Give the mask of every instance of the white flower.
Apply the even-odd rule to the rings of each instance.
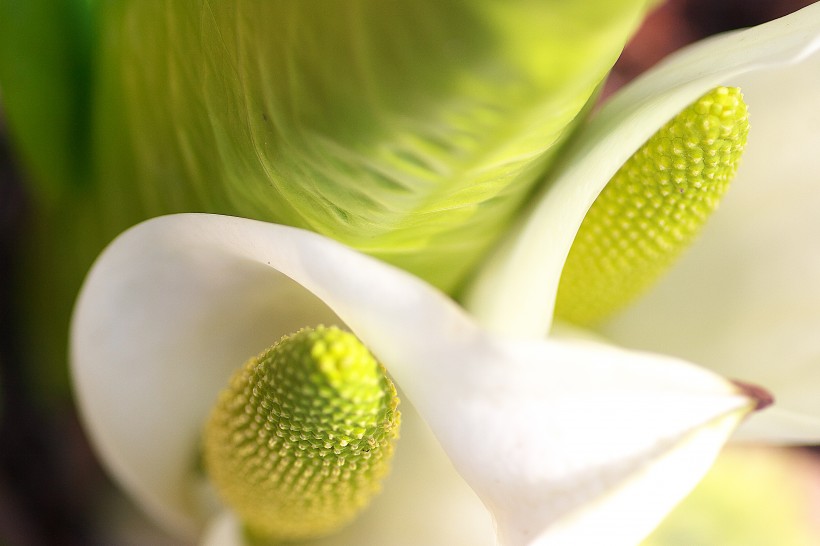
[[[645,534],[644,519],[655,521],[695,483],[751,403],[733,385],[704,370],[665,357],[634,354],[590,342],[512,341],[489,335],[448,298],[412,276],[357,253],[316,234],[250,220],[208,215],[179,215],[155,219],[126,232],[104,254],[90,274],[78,304],[72,337],[75,378],[83,413],[104,459],[125,487],[158,516],[181,528],[211,514],[194,499],[198,478],[195,468],[200,431],[215,398],[234,368],[281,336],[305,325],[343,322],[381,359],[404,394],[424,418],[460,473],[492,510],[506,544],[526,544],[543,530],[591,502],[612,495],[620,500],[589,509],[589,517],[608,519],[631,541]],[[646,494],[654,503],[628,524],[621,521]],[[406,498],[405,510],[410,512],[416,499]],[[587,528],[578,524],[565,532],[579,532]],[[423,468],[413,478],[427,481]],[[604,522],[590,527],[598,533]]]
[[[178,215],[151,220],[125,233],[106,250],[90,273],[78,302],[72,330],[72,363],[79,404],[92,438],[111,472],[145,509],[173,530],[194,537],[213,521],[208,540],[215,544],[238,539],[236,525],[224,508],[213,504],[197,468],[199,436],[209,410],[233,369],[280,337],[306,325],[343,323],[379,357],[455,468],[493,516],[503,544],[588,544],[605,537],[608,544],[632,544],[642,539],[706,471],[724,442],[757,401],[722,376],[722,358],[694,360],[714,367],[715,372],[670,357],[631,351],[551,330],[551,312],[561,268],[583,215],[612,174],[655,130],[703,92],[719,84],[741,85],[756,119],[772,104],[781,105],[791,77],[820,61],[820,4],[750,31],[711,39],[678,55],[612,100],[583,132],[529,216],[490,262],[466,302],[473,316],[418,279],[315,234],[276,225],[214,215]],[[369,513],[342,534],[316,544],[491,544],[491,522],[468,488],[455,476],[425,427],[407,411],[393,476]],[[773,387],[780,407],[807,415],[804,428],[785,436],[805,440],[820,437],[820,427],[810,428],[820,409],[791,393],[812,388],[812,379],[758,367],[748,377],[742,366],[729,369],[732,377]],[[771,409],[747,420],[764,438],[778,434]],[[817,124],[808,135],[781,134],[775,126],[768,134],[809,143],[820,132]],[[755,86],[769,67],[781,67],[775,86]],[[791,342],[783,351],[780,365],[789,364],[789,348],[805,349]],[[735,191],[742,193],[747,178],[758,173],[746,170]],[[768,152],[751,144],[747,156]],[[816,320],[816,307],[798,317]],[[793,248],[798,259],[809,241]],[[810,98],[818,94],[815,88],[803,89]]]
[[[559,171],[531,214],[511,233],[474,288],[469,308],[494,330],[539,335],[550,330],[555,293],[563,262],[586,210],[618,167],[665,121],[702,93],[718,84],[741,87],[749,106],[752,128],[739,172],[722,207],[692,251],[652,294],[605,329],[608,334],[630,345],[679,355],[726,375],[764,385],[778,401],[774,408],[748,421],[741,434],[746,438],[811,442],[820,438],[820,399],[813,393],[820,348],[814,333],[820,325],[820,264],[813,249],[820,234],[820,219],[812,205],[817,202],[815,150],[820,142],[820,105],[816,100],[820,86],[820,5],[814,4],[789,16],[749,30],[714,37],[678,53],[625,89],[584,129]]]

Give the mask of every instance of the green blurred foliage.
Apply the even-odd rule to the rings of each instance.
[[[736,447],[725,451],[706,477],[686,500],[678,507],[642,546],[691,546],[695,545],[744,546],[811,546],[817,544],[818,531],[817,516],[818,507],[813,505],[810,498],[811,478],[820,475],[820,467],[814,459],[784,450],[744,448]]]
[[[194,209],[231,214],[309,228],[407,269],[451,292],[500,234],[547,168],[639,21],[645,4],[636,0],[570,2],[542,0],[420,0],[402,3],[375,0],[308,2],[246,0],[208,3],[151,0],[109,4],[102,12],[99,85],[94,100],[98,115],[94,145],[97,180],[104,182],[105,206],[117,217],[130,214],[133,220],[166,212]]]

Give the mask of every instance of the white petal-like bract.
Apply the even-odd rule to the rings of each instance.
[[[195,530],[218,510],[200,503],[202,477],[196,472],[200,430],[217,394],[233,369],[287,332],[320,322],[344,324],[369,346],[428,425],[454,466],[494,515],[500,537],[511,546],[549,540],[551,532],[577,533],[591,520],[618,545],[647,534],[673,505],[691,489],[712,461],[720,444],[753,403],[731,383],[708,371],[671,358],[622,350],[590,341],[553,339],[520,342],[489,334],[448,297],[414,277],[318,235],[301,230],[244,219],[211,215],[185,214],[154,219],[129,230],[109,246],[92,269],[78,301],[72,329],[72,361],[78,401],[92,439],[112,473],[150,512],[173,528]],[[422,468],[415,479],[427,479]]]

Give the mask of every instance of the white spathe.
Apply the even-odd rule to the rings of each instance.
[[[667,357],[626,351],[589,341],[512,341],[487,333],[447,297],[416,278],[313,233],[291,228],[225,216],[186,214],[153,219],[124,233],[102,254],[86,280],[75,311],[71,351],[78,402],[90,435],[114,477],[155,517],[181,532],[195,532],[219,510],[199,501],[202,477],[196,471],[200,430],[216,396],[233,369],[286,332],[321,322],[346,324],[377,355],[435,435],[454,467],[492,512],[504,545],[550,544],[553,527],[566,540],[596,525],[612,544],[631,544],[643,537],[700,478],[737,422],[755,404],[728,382],[710,372]],[[379,537],[383,545],[401,544],[406,537]],[[401,509],[412,511],[416,498],[408,494]],[[468,531],[478,516],[457,522]],[[429,543],[449,544],[447,536]],[[426,480],[423,468],[414,479]]]
[[[617,341],[633,346],[679,355],[729,376],[765,385],[778,401],[774,407],[738,430],[740,439],[814,443],[820,438],[820,308],[820,86],[820,54],[816,53],[797,64],[748,74],[737,80],[750,106],[752,129],[738,175],[715,217],[707,225],[699,241],[652,291],[607,326],[606,333]]]

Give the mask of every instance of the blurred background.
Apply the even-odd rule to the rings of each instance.
[[[26,174],[20,169],[2,119],[2,93],[0,89],[0,544],[12,546],[176,544],[157,530],[117,492],[100,467],[83,434],[68,389],[52,386],[66,380],[41,376],[56,367],[65,370],[62,362],[47,367],[24,347],[24,324],[20,318],[27,303],[20,287],[27,282],[49,283],[49,272],[40,271],[35,278],[20,265],[39,211],[26,192]],[[820,544],[820,452],[809,448],[784,450],[750,448],[730,448],[707,480],[647,543],[654,545],[757,545],[798,546]],[[657,8],[624,51],[605,87],[604,98],[671,52],[703,37],[728,30],[754,25],[785,15],[811,3],[805,0],[668,0]]]

